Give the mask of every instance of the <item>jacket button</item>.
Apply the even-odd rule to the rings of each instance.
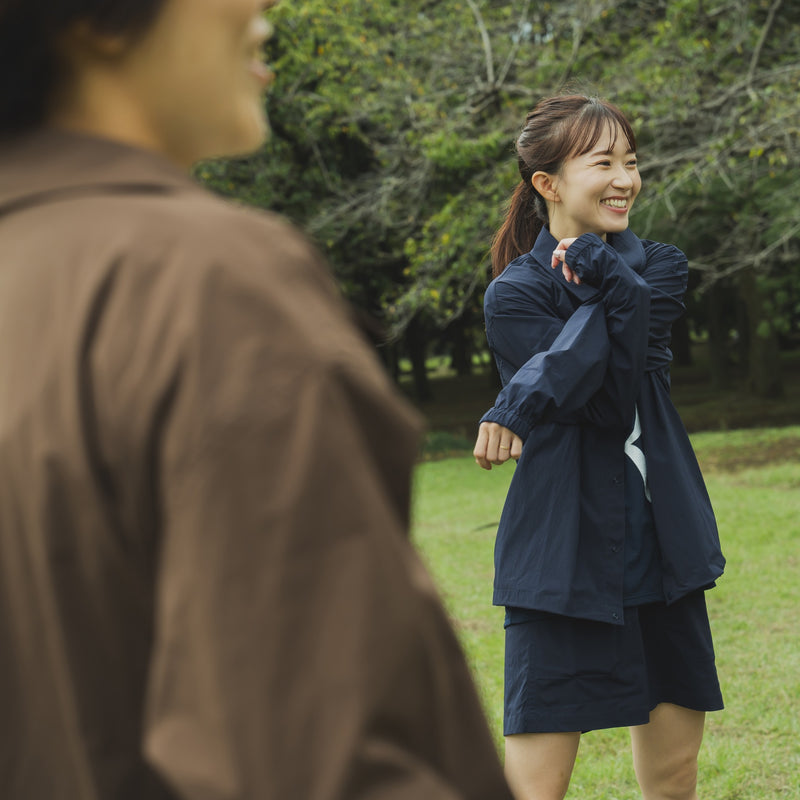
[[[615,553],[619,552],[620,547],[616,545],[612,545],[609,550],[613,553]]]
[[[617,620],[619,619],[619,615],[617,612],[613,612],[611,616],[612,616],[612,619],[616,621]]]
[[[622,476],[619,476],[619,475],[614,477],[612,481],[613,485],[618,486],[622,484],[623,482]]]

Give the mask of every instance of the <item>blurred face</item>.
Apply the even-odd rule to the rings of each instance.
[[[551,234],[558,240],[592,232],[604,238],[607,233],[624,231],[629,225],[629,215],[635,199],[641,188],[641,178],[638,171],[636,156],[630,149],[622,130],[607,129],[590,152],[566,160],[559,174],[551,177],[552,194],[548,201]]]
[[[137,40],[126,56],[133,87],[155,135],[159,149],[181,165],[188,165],[199,159],[213,156],[242,154],[256,149],[265,139],[267,128],[262,94],[271,76],[262,61],[261,48],[271,30],[263,15],[265,9],[276,4],[277,0],[167,0],[162,12],[143,39]]]
[[[165,0],[158,17],[141,37],[130,37],[99,34],[89,26],[79,24],[66,33],[61,46],[69,69],[64,71],[66,79],[50,111],[50,123],[103,136],[160,152],[184,168],[203,158],[244,154],[259,148],[268,132],[262,94],[272,76],[262,62],[261,49],[271,30],[263,13],[278,0]]]

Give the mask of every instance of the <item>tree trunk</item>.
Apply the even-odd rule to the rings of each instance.
[[[400,368],[399,347],[396,342],[391,342],[380,346],[376,348],[380,358],[386,370],[391,376],[396,383],[399,382],[400,374]]]
[[[688,323],[686,316],[684,315],[673,324],[672,330],[671,351],[672,349],[675,364],[681,366],[691,366],[692,360],[690,345],[690,335]]]
[[[707,294],[709,339],[708,347],[709,369],[712,388],[717,391],[728,389],[730,382],[730,376],[728,363],[727,342],[728,335],[723,312],[723,298],[722,287],[718,283],[711,286]]]
[[[783,396],[783,382],[781,376],[779,338],[765,310],[764,296],[758,284],[756,273],[752,270],[747,270],[740,279],[739,289],[747,310],[748,322],[748,363],[747,384],[749,391],[761,398],[771,399]]]
[[[426,361],[428,341],[423,326],[416,316],[408,326],[405,333],[405,339],[409,357],[412,365],[412,373],[415,397],[418,403],[428,402],[434,398],[427,372]]]
[[[452,365],[459,377],[467,376],[472,373],[472,349],[470,345],[470,338],[468,335],[468,327],[466,318],[463,315],[453,322],[448,326],[447,335],[451,349]]]
[[[493,356],[490,357],[489,386],[499,392],[502,388],[502,382],[496,362]]]

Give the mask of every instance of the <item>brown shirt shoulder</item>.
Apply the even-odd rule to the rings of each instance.
[[[274,217],[231,206],[139,154],[75,143],[43,164],[34,142],[27,151],[28,170],[13,172],[0,191],[0,283],[0,582],[15,604],[0,608],[0,672],[12,697],[0,733],[14,748],[5,785],[19,787],[15,798],[135,797],[157,775],[183,797],[427,797],[441,799],[509,797],[464,659],[429,579],[407,541],[410,474],[416,453],[418,419],[398,397],[355,328],[323,262],[302,236]],[[0,171],[10,162],[0,147]]]

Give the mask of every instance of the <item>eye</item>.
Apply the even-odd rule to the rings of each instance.
[[[608,160],[604,160],[596,163],[595,166],[601,166],[610,167],[612,163]]]
[[[627,162],[627,166],[633,167],[637,167],[638,165],[638,159],[636,158],[632,158]]]

